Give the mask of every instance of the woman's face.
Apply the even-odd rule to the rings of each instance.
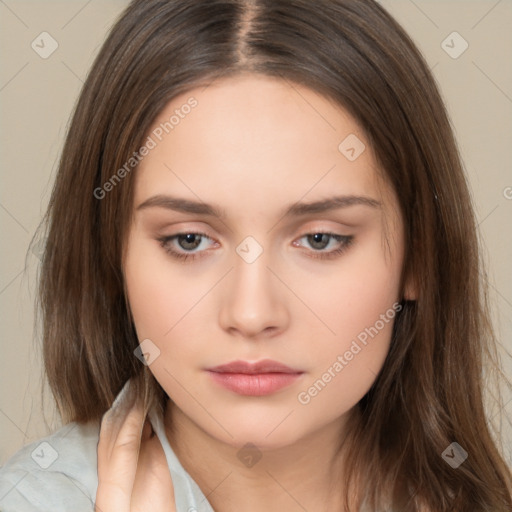
[[[376,161],[360,127],[343,109],[309,89],[280,80],[256,75],[242,75],[189,91],[170,102],[153,125],[136,177],[134,220],[130,230],[124,262],[127,293],[142,351],[149,354],[150,369],[172,400],[180,414],[209,435],[237,447],[250,442],[263,449],[284,446],[344,420],[373,383],[388,353],[394,317],[399,309],[401,271],[403,255],[403,227],[394,193],[379,178]],[[285,374],[270,366],[252,369],[256,374],[240,374],[241,368],[222,373],[210,369],[236,361],[252,363],[271,360],[289,368]]]

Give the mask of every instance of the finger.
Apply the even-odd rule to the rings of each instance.
[[[98,447],[98,487],[96,505],[98,512],[129,512],[131,496],[137,469],[137,464],[144,422],[144,417],[142,401],[133,396],[129,384],[125,393],[102,418]]]
[[[174,489],[172,479],[166,457],[159,439],[157,435],[151,436],[152,429],[149,420],[146,420],[145,431],[148,426],[148,435],[143,435],[139,457],[139,464],[138,466],[131,498],[131,512],[176,512],[175,504]]]

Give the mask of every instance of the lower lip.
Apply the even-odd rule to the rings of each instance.
[[[294,383],[302,374],[300,373],[270,373],[256,374],[224,373],[209,371],[214,381],[226,388],[241,395],[252,396],[263,396],[271,394],[280,390]]]

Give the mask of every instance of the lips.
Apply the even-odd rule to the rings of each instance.
[[[249,375],[275,373],[296,374],[304,373],[302,371],[291,368],[279,362],[268,359],[252,363],[240,360],[239,360],[207,369],[210,371],[218,373],[222,373],[245,374]]]
[[[267,359],[253,363],[245,361],[234,361],[224,365],[220,365],[207,370],[214,383],[226,389],[239,395],[259,397],[273,394],[280,390],[291,386],[299,380],[304,372],[289,367],[279,362]]]

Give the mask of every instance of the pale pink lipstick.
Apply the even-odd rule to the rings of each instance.
[[[241,395],[252,396],[262,396],[271,394],[290,385],[296,381],[304,372],[289,367],[281,363],[267,359],[254,363],[238,360],[222,365],[207,369],[213,380],[222,386],[232,391]]]

